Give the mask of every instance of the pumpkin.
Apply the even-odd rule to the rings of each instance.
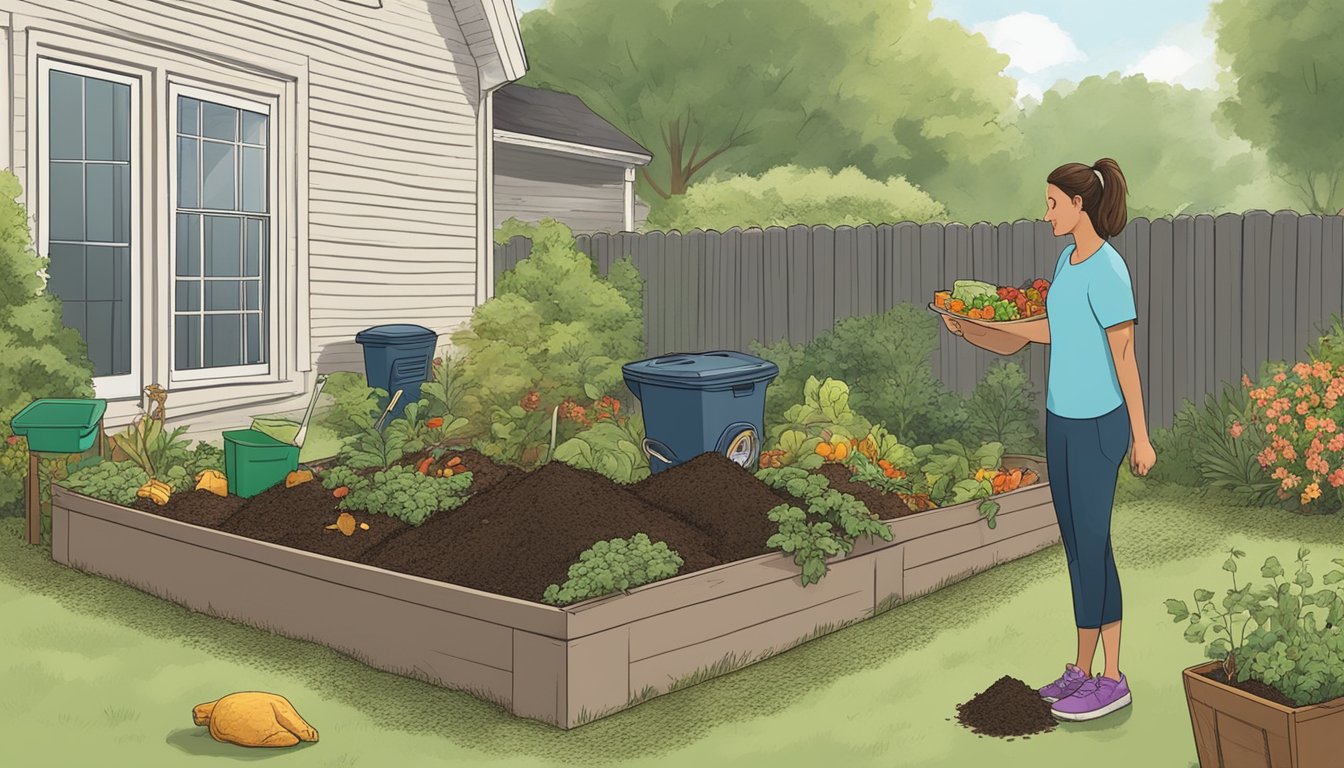
[[[217,470],[204,470],[196,475],[197,484],[194,489],[207,491],[221,497],[226,497],[228,494],[227,479],[225,475]]]
[[[292,488],[296,486],[313,480],[314,476],[312,472],[308,470],[298,470],[290,472],[286,477],[285,482],[285,488]]]

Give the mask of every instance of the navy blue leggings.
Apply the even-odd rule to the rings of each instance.
[[[1114,410],[1099,417],[1080,419],[1061,417],[1047,410],[1046,427],[1046,451],[1048,478],[1071,579],[1076,626],[1080,628],[1096,628],[1121,620],[1121,589],[1111,547],[1110,526],[1118,472],[1129,446],[1131,432],[1127,407],[1123,404]]]

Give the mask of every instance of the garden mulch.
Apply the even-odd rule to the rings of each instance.
[[[881,520],[888,520],[912,514],[912,510],[895,494],[888,494],[864,482],[853,480],[851,468],[839,463],[825,463],[817,472],[827,479],[831,488],[841,493],[850,495],[861,502]]]
[[[166,504],[161,507],[148,498],[137,498],[130,506],[137,510],[183,522],[206,527],[217,527],[241,509],[247,500],[236,496],[221,497],[204,490],[192,490],[173,494]]]
[[[1016,678],[1005,676],[965,703],[957,705],[957,722],[978,734],[999,737],[1028,737],[1033,734],[1048,732],[1057,727],[1058,723],[1052,712],[1051,704],[1040,697],[1039,692]]]
[[[356,529],[349,538],[337,530],[328,530],[325,526],[335,523],[341,511],[337,507],[338,501],[317,479],[288,489],[281,484],[252,498],[235,514],[217,527],[221,530],[254,539],[341,559],[352,560],[375,545],[409,527],[405,522],[383,514],[352,513],[357,523],[368,523],[369,530]]]
[[[644,501],[669,513],[710,536],[712,540],[712,553],[723,563],[772,552],[765,544],[779,527],[767,517],[770,510],[782,502],[780,496],[751,472],[719,453],[706,453],[678,466],[667,469],[628,487],[629,491]]]
[[[1205,677],[1238,689],[1255,696],[1281,705],[1290,708],[1295,708],[1299,706],[1284,694],[1272,686],[1263,682],[1254,680],[1238,681],[1234,680],[1229,681],[1221,667],[1215,667],[1212,671],[1202,673]]]

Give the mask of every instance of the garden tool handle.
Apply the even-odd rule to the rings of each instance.
[[[661,454],[651,446],[651,440],[646,437],[643,441],[644,450],[650,455],[669,465],[675,464],[674,462]]]
[[[401,397],[403,390],[398,389],[393,395],[378,422],[377,421],[376,430],[381,431],[385,421]]]

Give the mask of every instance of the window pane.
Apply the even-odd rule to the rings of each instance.
[[[263,145],[268,144],[268,117],[262,114],[243,110],[241,114],[242,130],[242,139],[245,143]]]
[[[200,143],[198,139],[178,137],[178,206],[185,208],[200,208],[199,180],[200,176]]]
[[[114,301],[120,298],[117,293],[117,266],[113,248],[104,246],[88,246],[86,252],[86,299],[90,301]]]
[[[113,127],[114,123],[114,90],[116,84],[94,78],[85,78],[85,107],[84,122],[85,144],[85,159],[94,160],[112,160],[114,143]]]
[[[233,145],[221,144],[213,142],[203,142],[202,151],[202,159],[204,178],[201,207],[218,210],[237,210],[237,147]]]
[[[265,351],[259,314],[248,314],[244,316],[245,339],[245,364],[259,364],[265,362]]]
[[[128,374],[132,371],[131,350],[132,317],[130,295],[130,248],[111,248],[114,269],[113,294],[115,298],[114,311],[112,362],[114,375]]]
[[[256,310],[260,309],[260,281],[251,280],[243,282],[244,296],[244,309],[251,310]]]
[[[174,368],[183,370],[200,368],[200,346],[201,320],[200,316],[177,316],[174,322]]]
[[[50,206],[49,223],[51,240],[72,240],[81,241],[85,239],[84,214],[84,169],[82,164],[53,162],[50,166]]]
[[[176,217],[176,275],[181,276],[199,276],[201,272],[201,241],[200,236],[201,216],[196,214],[184,214],[179,213]]]
[[[201,309],[200,298],[202,282],[194,280],[177,280],[176,285],[176,299],[174,312],[198,311]]]
[[[202,102],[202,135],[206,137],[229,141],[238,141],[238,126],[239,110],[229,107],[208,102]]]
[[[237,218],[217,216],[205,216],[205,275],[212,277],[240,277],[241,245],[241,220]]]
[[[203,363],[205,367],[219,367],[240,365],[242,360],[242,324],[240,315],[206,315],[205,319],[205,340],[203,352]]]
[[[53,243],[49,248],[49,258],[47,291],[64,301],[82,301],[85,297],[84,287],[85,283],[85,246]]]
[[[241,287],[239,281],[225,280],[206,281],[205,290],[205,307],[206,311],[237,310],[241,309]]]
[[[268,253],[269,244],[266,234],[266,222],[258,219],[248,219],[244,265],[244,276],[257,277],[262,275]]]
[[[52,71],[50,75],[49,131],[50,135],[50,159],[55,160],[83,158],[83,78],[65,73]]]
[[[184,97],[178,97],[178,132],[182,134],[199,135],[200,131],[200,101]]]
[[[65,327],[75,330],[80,333],[81,337],[85,336],[85,329],[87,322],[87,315],[84,301],[62,301],[62,322]]]
[[[128,165],[86,164],[86,219],[87,223],[86,240],[98,242],[128,242],[130,223],[130,177]]]
[[[267,212],[267,183],[266,150],[246,146],[242,150],[242,211],[262,213]]]
[[[122,84],[114,84],[114,119],[112,128],[113,136],[113,160],[128,162],[130,158],[131,147],[130,124],[130,86]]]
[[[113,302],[107,301],[85,302],[87,315],[85,333],[89,358],[93,364],[95,377],[112,375],[115,370],[113,355],[113,340],[115,308]]]

